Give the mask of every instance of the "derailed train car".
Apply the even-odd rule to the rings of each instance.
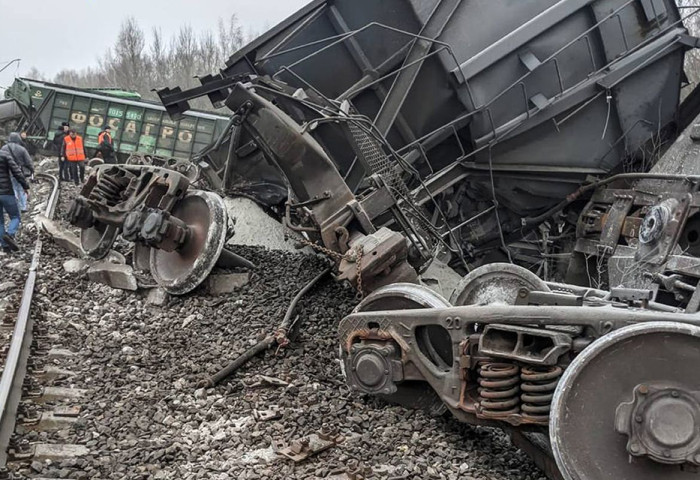
[[[286,225],[336,260],[338,276],[369,296],[339,326],[340,349],[348,384],[356,391],[411,405],[442,405],[463,422],[501,427],[528,436],[551,476],[569,479],[682,479],[700,476],[700,377],[693,372],[700,350],[698,243],[699,181],[696,91],[679,104],[685,51],[699,44],[683,27],[681,14],[671,0],[561,0],[466,2],[455,0],[317,0],[234,55],[220,74],[201,78],[203,86],[187,91],[166,88],[158,93],[172,116],[188,110],[187,100],[203,95],[235,112],[218,144],[229,147],[226,161],[203,158],[223,193],[244,193],[268,204],[282,201],[281,216]],[[187,191],[187,183],[157,170],[109,167],[92,176],[71,210],[71,218],[91,240],[106,246],[118,231],[149,252],[153,277],[175,294],[190,290],[221,258],[226,216],[216,194]],[[449,300],[420,285],[419,275],[437,257],[466,275]]]
[[[228,94],[233,81],[254,77],[255,93],[273,98],[278,107],[292,109],[294,121],[304,126],[329,156],[352,193],[359,193],[373,175],[402,177],[393,194],[412,198],[411,204],[424,210],[426,228],[444,222],[442,236],[417,250],[443,249],[454,267],[509,259],[502,241],[522,240],[544,213],[557,206],[589,177],[641,166],[653,156],[655,146],[667,142],[668,127],[676,128],[683,53],[692,40],[684,40],[685,31],[671,2],[496,2],[473,7],[463,2],[390,2],[360,4],[313,2],[294,17],[235,54],[221,75],[202,77],[203,87],[187,93],[164,90],[160,95],[171,112],[188,108],[183,100],[194,94],[208,94],[213,102],[234,101]],[[229,187],[246,179],[246,167],[262,165],[260,148],[245,149],[247,139],[237,136],[236,173],[225,164],[215,165]],[[563,278],[556,262],[542,262],[537,245],[523,242],[508,249],[511,257]],[[334,103],[347,106],[343,120],[313,122]],[[365,142],[366,135],[386,138],[382,155]],[[507,20],[497,14],[508,7]]]
[[[222,132],[228,121],[226,117],[205,112],[190,112],[177,122],[169,118],[161,105],[141,100],[138,95],[115,89],[84,89],[18,77],[6,91],[7,105],[12,105],[21,121],[15,123],[28,131],[30,136],[45,138],[49,146],[55,132],[62,122],[68,122],[85,140],[85,145],[91,154],[98,148],[98,137],[103,127],[110,125],[114,140],[115,152],[119,161],[124,163],[131,157],[141,157],[160,158],[171,165],[187,163],[195,155],[209,147]],[[4,112],[0,106],[0,122]]]

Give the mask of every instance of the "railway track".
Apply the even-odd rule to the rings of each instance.
[[[31,312],[38,270],[40,266],[40,262],[43,244],[41,237],[37,234],[36,241],[34,245],[31,261],[26,277],[13,329],[5,350],[6,351],[0,383],[0,468],[4,470],[8,459],[7,453],[16,424],[18,407],[23,394],[23,388],[33,336],[34,323]],[[57,207],[59,195],[59,181],[55,176],[46,174],[37,174],[38,179],[49,183],[51,187],[43,214],[49,218],[53,218]]]

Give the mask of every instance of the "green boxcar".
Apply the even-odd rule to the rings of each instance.
[[[5,93],[6,98],[15,100],[23,113],[32,135],[40,135],[50,140],[61,123],[67,121],[84,138],[84,142],[90,153],[98,146],[98,136],[105,124],[111,126],[116,151],[122,162],[133,153],[154,155],[187,160],[214,142],[226,127],[230,117],[203,112],[189,111],[178,121],[171,120],[163,107],[156,103],[131,100],[119,92],[107,93],[65,86],[27,79],[17,79]]]

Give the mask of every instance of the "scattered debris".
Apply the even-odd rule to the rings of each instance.
[[[167,304],[170,298],[170,296],[164,289],[160,288],[155,288],[150,290],[147,296],[146,301],[149,305],[158,306],[163,306]]]
[[[281,418],[282,417],[282,413],[278,406],[274,405],[270,405],[270,409],[264,410],[259,410],[257,409],[253,410],[253,417],[258,421],[269,421]]]
[[[250,388],[255,388],[271,386],[276,387],[285,387],[289,385],[289,383],[282,380],[278,378],[262,375],[256,376],[256,381],[248,386]]]
[[[294,441],[287,447],[279,449],[278,453],[296,462],[300,462],[312,456],[339,444],[343,442],[345,438],[325,423],[317,434],[313,434]]]
[[[81,273],[97,263],[93,260],[82,258],[72,258],[63,263],[64,270],[68,273]],[[99,263],[108,263],[118,265],[125,265],[126,261],[125,257],[119,253],[111,250],[104,259],[99,261]]]
[[[328,268],[315,277],[300,290],[290,303],[283,319],[276,331],[259,341],[240,355],[232,362],[214,375],[201,382],[201,386],[213,386],[232,375],[250,360],[257,355],[262,353],[276,345],[280,348],[288,346],[293,335],[293,328],[299,318],[299,315],[295,315],[298,304],[302,297],[323,278],[331,272]]]
[[[244,273],[218,274],[208,276],[208,288],[211,295],[220,295],[234,292],[239,289],[248,284],[250,280],[250,275],[249,271]]]
[[[171,308],[152,307],[145,302],[148,291],[135,294],[88,281],[87,275],[66,274],[61,264],[71,256],[52,242],[47,242],[38,288],[47,287],[53,302],[46,304],[44,321],[49,336],[58,335],[64,346],[77,354],[72,358],[47,357],[47,362],[72,369],[76,375],[58,380],[60,386],[90,387],[81,399],[65,403],[82,407],[78,423],[60,443],[87,445],[91,453],[83,458],[44,464],[40,478],[100,478],[104,479],[149,478],[162,471],[165,478],[257,479],[326,478],[331,470],[338,475],[347,471],[347,458],[361,458],[364,466],[396,465],[397,473],[410,472],[413,478],[431,478],[426,469],[433,468],[447,479],[468,475],[495,480],[545,480],[523,453],[518,452],[499,431],[441,428],[447,420],[433,419],[419,411],[410,415],[402,408],[378,409],[373,402],[362,402],[340,393],[332,385],[342,385],[343,377],[335,361],[337,321],[353,309],[356,301],[352,290],[334,282],[321,282],[314,296],[301,299],[296,314],[305,319],[305,335],[313,335],[313,343],[302,337],[298,348],[287,349],[282,356],[270,357],[239,372],[248,384],[259,380],[257,374],[283,380],[293,385],[250,389],[237,379],[197,394],[196,383],[232,352],[244,351],[258,335],[266,334],[297,291],[327,265],[321,258],[243,247],[237,250],[260,266],[248,285],[232,296],[188,295],[180,298],[170,297]],[[338,427],[346,438],[339,448],[331,448],[298,464],[276,453],[271,440],[289,441],[319,430],[324,422]],[[283,417],[266,421],[255,419],[253,409],[271,410],[278,405]],[[32,432],[19,437],[44,442]],[[409,451],[398,451],[396,445],[410,445]],[[128,256],[129,245],[116,244]],[[459,464],[469,464],[469,469],[460,473]],[[191,317],[191,323],[182,328],[183,319]],[[123,350],[126,345],[134,349],[127,355]],[[68,198],[72,190],[61,193]]]
[[[63,263],[63,269],[68,273],[78,273],[88,269],[92,263],[84,259],[77,258],[73,258],[68,260]]]
[[[84,332],[85,331],[85,327],[74,322],[68,322],[68,325],[80,332]]]
[[[25,272],[27,271],[28,265],[26,262],[22,261],[18,261],[16,262],[10,263],[5,266],[5,268],[11,269],[16,271]]]
[[[39,229],[50,236],[59,246],[69,251],[74,255],[80,257],[84,256],[80,240],[77,236],[69,231],[65,228],[58,225],[53,221],[42,215],[37,215],[35,221]]]
[[[103,261],[93,264],[88,270],[88,278],[92,281],[101,283],[117,289],[136,291],[139,288],[131,266],[116,264]]]

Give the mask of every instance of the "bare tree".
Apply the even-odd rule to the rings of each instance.
[[[133,17],[129,17],[123,22],[114,45],[103,53],[96,66],[80,70],[64,70],[55,76],[54,81],[78,87],[114,87],[132,90],[138,92],[146,99],[156,99],[153,89],[165,86],[179,86],[183,88],[189,88],[199,84],[194,76],[214,73],[224,66],[226,60],[248,40],[254,35],[250,32],[245,34],[236,16],[232,16],[226,19],[219,19],[216,29],[197,33],[188,25],[182,26],[177,33],[166,39],[159,28],[154,28],[148,37]],[[195,108],[212,108],[207,99],[198,99],[192,103]]]
[[[75,70],[62,70],[54,77],[54,81],[58,83],[70,85],[78,87],[96,87],[103,86],[110,83],[107,79],[106,73],[101,67],[95,68],[88,67],[88,68],[79,71]]]
[[[153,40],[150,46],[150,56],[149,58],[153,75],[153,79],[156,87],[166,86],[169,75],[169,56],[165,46],[161,30],[158,28],[154,27],[152,33]]]
[[[31,79],[45,81],[49,79],[44,74],[44,73],[40,71],[34,66],[32,66],[26,73],[24,76]]]
[[[181,27],[171,43],[171,61],[173,61],[175,66],[175,78],[177,84],[183,87],[190,87],[194,86],[194,77],[197,73],[198,54],[199,50],[196,37],[191,26],[187,25]]]
[[[218,47],[219,53],[224,61],[236,52],[245,43],[245,38],[242,27],[239,23],[236,15],[232,14],[225,22],[221,17],[218,22]]]
[[[54,81],[58,83],[81,87],[84,82],[84,77],[83,73],[76,70],[69,70],[63,69],[55,76]]]
[[[113,49],[113,56],[106,62],[114,72],[116,81],[125,88],[138,91],[144,89],[145,85],[145,81],[148,76],[148,63],[144,52],[146,44],[145,39],[145,35],[134,17],[128,17],[122,24],[116,43]]]

